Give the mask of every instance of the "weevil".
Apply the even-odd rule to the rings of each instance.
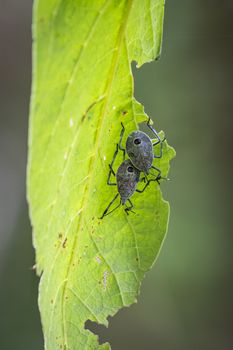
[[[136,190],[137,185],[140,177],[140,171],[133,166],[130,160],[124,160],[119,167],[116,174],[113,169],[113,164],[115,160],[116,156],[118,152],[118,143],[117,147],[113,157],[112,163],[108,165],[110,169],[108,176],[107,184],[111,186],[117,186],[118,192],[112,200],[104,211],[100,219],[109,214],[115,210],[121,205],[125,205],[125,210],[126,214],[133,209],[133,205],[130,198]],[[120,201],[118,205],[114,209],[109,212],[109,210],[112,205],[119,196],[120,194]],[[116,182],[111,182],[111,175],[115,176]],[[128,207],[126,204],[127,200],[130,203]]]
[[[122,127],[119,144],[119,149],[123,151],[123,154],[127,153],[131,161],[135,168],[142,172],[146,175],[148,175],[151,168],[156,170],[158,173],[157,177],[161,177],[161,170],[153,165],[154,158],[161,158],[163,149],[163,142],[165,139],[162,140],[157,132],[150,124],[151,119],[148,117],[147,125],[156,137],[157,140],[154,143],[150,138],[145,132],[138,130],[131,132],[128,136],[126,142],[126,148],[122,147],[122,140],[124,135],[125,129],[123,123],[121,123]],[[154,154],[153,147],[160,144],[160,151],[158,155]]]
[[[108,175],[107,184],[111,186],[117,186],[118,192],[104,211],[100,219],[102,219],[117,209],[121,205],[125,205],[125,211],[128,216],[130,211],[133,212],[133,205],[130,199],[131,196],[136,192],[142,193],[150,183],[152,181],[157,181],[159,184],[159,180],[162,179],[161,174],[161,170],[153,165],[153,158],[162,158],[162,144],[164,140],[162,140],[157,132],[150,124],[150,117],[147,122],[148,126],[156,136],[157,140],[153,143],[147,134],[139,130],[131,132],[127,138],[126,143],[126,148],[122,148],[122,141],[125,130],[123,123],[121,123],[122,127],[119,143],[117,145],[112,161],[109,165],[110,170]],[[119,148],[123,153],[123,161],[120,165],[116,173],[114,172],[113,167]],[[146,175],[141,179],[146,182],[144,186],[141,190],[137,189],[138,182],[140,181],[140,175],[142,171]],[[155,169],[158,173],[156,177],[148,180],[147,176],[151,168]],[[155,155],[153,151],[153,147],[160,143],[161,146],[159,155]],[[109,210],[112,205],[119,196],[120,194],[120,202],[115,208],[110,211]],[[112,174],[116,178],[116,182],[111,182],[111,178]],[[128,153],[129,159],[125,160],[125,153]],[[126,205],[128,201],[129,206]]]
[[[157,178],[153,179],[147,180],[143,188],[141,189],[137,189],[138,182],[140,181],[140,172],[132,163],[129,159],[123,161],[120,165],[116,173],[115,173],[113,169],[113,165],[119,150],[119,145],[117,144],[116,150],[113,157],[111,164],[109,164],[109,172],[107,182],[108,185],[113,186],[117,186],[118,192],[112,200],[104,211],[100,219],[102,219],[107,215],[108,215],[117,209],[121,205],[125,205],[125,211],[128,216],[130,211],[133,212],[133,204],[130,199],[130,198],[135,192],[142,193],[150,183],[152,181],[158,181]],[[115,208],[110,211],[109,210],[112,205],[119,196],[120,194],[120,202]],[[111,175],[115,176],[116,182],[111,182]],[[127,207],[127,201],[130,204]],[[145,180],[145,178],[142,178],[141,181]]]

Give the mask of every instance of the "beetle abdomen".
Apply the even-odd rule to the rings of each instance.
[[[135,191],[139,180],[140,172],[139,170],[135,168],[130,160],[125,160],[120,166],[118,169],[116,176],[118,191],[121,197],[122,204],[125,204],[126,200],[130,198]]]
[[[141,131],[133,131],[128,137],[126,143],[126,149],[127,153],[129,156],[132,163],[139,171],[143,171],[147,174],[149,173],[149,169],[151,168],[154,156],[153,153],[153,146],[151,140],[148,135]]]

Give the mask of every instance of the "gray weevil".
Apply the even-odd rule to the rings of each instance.
[[[117,186],[118,192],[104,211],[100,219],[113,212],[121,205],[125,205],[125,210],[127,216],[130,211],[133,212],[133,205],[130,198],[134,193],[135,191],[141,193],[144,191],[151,181],[157,181],[159,184],[159,180],[162,179],[160,169],[153,166],[153,158],[162,158],[162,142],[165,140],[161,140],[155,129],[149,124],[150,118],[147,123],[148,126],[157,137],[157,141],[153,143],[147,134],[141,131],[134,131],[129,134],[126,143],[126,149],[123,148],[121,144],[125,129],[121,122],[122,128],[120,136],[120,140],[116,148],[112,161],[109,165],[110,170],[108,175],[107,184],[111,186]],[[114,162],[119,150],[123,151],[123,159],[125,159],[125,153],[126,151],[130,159],[124,160],[120,165],[116,173],[114,172],[113,167]],[[151,168],[155,169],[159,172],[156,178],[148,180],[147,177]],[[160,153],[159,155],[154,155],[152,147],[160,143],[161,144]],[[118,197],[120,194],[120,202],[115,208],[110,211],[109,210],[112,205]],[[146,183],[141,190],[137,189],[138,181],[144,180]],[[110,182],[111,175],[115,176],[117,182]],[[140,180],[140,174],[142,171],[146,176]],[[125,204],[128,202],[129,206]]]

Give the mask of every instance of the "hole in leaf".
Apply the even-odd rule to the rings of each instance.
[[[97,323],[90,320],[87,320],[85,323],[85,329],[87,329],[99,337],[99,343],[100,345],[105,343],[108,342],[109,342],[108,335],[108,330],[104,325],[98,324]]]

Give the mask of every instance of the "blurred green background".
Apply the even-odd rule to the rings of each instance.
[[[168,235],[158,260],[144,280],[137,304],[120,311],[110,322],[110,329],[98,328],[102,340],[110,340],[113,350],[149,349],[170,350],[197,350],[233,349],[233,257],[232,253],[233,241],[231,218],[233,199],[231,180],[232,176],[233,124],[232,118],[233,104],[232,88],[233,68],[233,0],[172,0],[166,2],[163,48],[161,60],[144,66],[138,71],[134,66],[136,98],[145,105],[146,112],[153,118],[157,128],[165,130],[168,142],[175,147],[178,156],[172,163],[170,175],[171,181],[162,185],[165,198],[170,201],[171,213]],[[31,12],[32,2],[28,0],[7,0],[0,3],[0,149],[0,350],[43,350],[43,341],[37,305],[37,288],[38,280],[31,268],[35,262],[31,241],[31,232],[25,197],[25,184],[28,116],[31,74]]]

